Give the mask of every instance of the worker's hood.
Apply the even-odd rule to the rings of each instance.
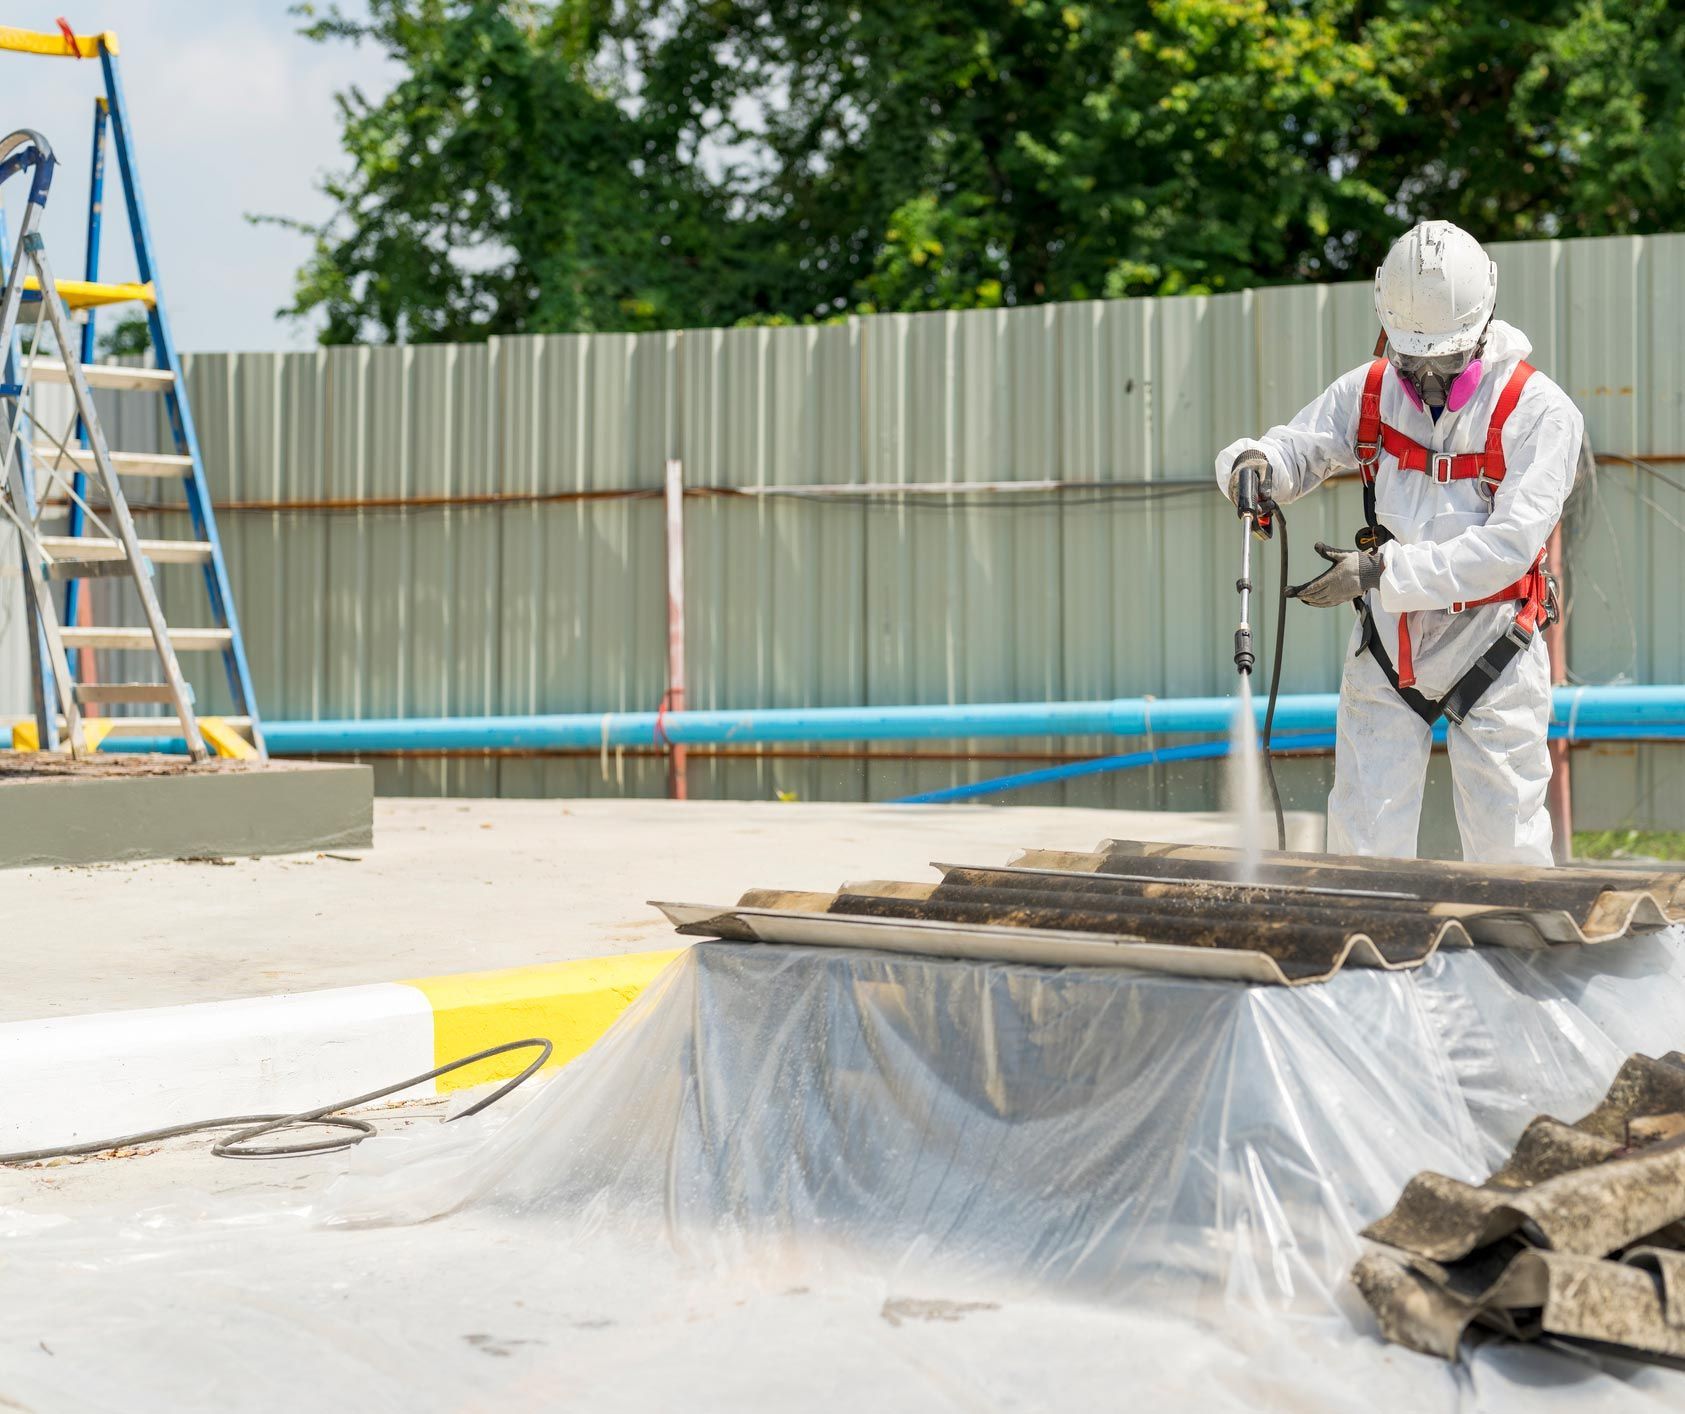
[[[1483,379],[1501,371],[1506,376],[1517,362],[1527,358],[1533,349],[1530,339],[1519,329],[1495,317],[1489,324],[1480,358],[1483,368]]]

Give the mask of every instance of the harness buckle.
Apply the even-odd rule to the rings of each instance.
[[[1435,452],[1430,454],[1429,474],[1436,483],[1446,485],[1452,481],[1453,454],[1442,452]]]
[[[1355,446],[1359,470],[1364,479],[1373,484],[1381,453],[1381,444],[1378,440],[1370,442],[1356,441]]]
[[[1504,637],[1516,644],[1518,648],[1525,650],[1530,646],[1535,636],[1535,632],[1521,625],[1519,613],[1505,632]]]

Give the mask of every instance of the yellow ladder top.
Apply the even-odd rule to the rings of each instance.
[[[114,32],[106,31],[93,35],[76,35],[73,43],[61,32],[37,32],[9,26],[0,26],[0,50],[52,57],[72,57],[82,59],[98,59],[102,42],[107,52],[114,54],[119,52],[117,37]]]
[[[154,288],[151,282],[93,282],[80,280],[56,279],[55,286],[62,301],[68,308],[77,309],[128,302],[139,302],[149,306],[155,303]],[[34,277],[25,277],[24,290],[39,295],[39,281]]]

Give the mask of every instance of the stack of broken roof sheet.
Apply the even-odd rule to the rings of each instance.
[[[941,956],[1056,964],[1118,965],[1180,974],[1290,985],[1325,980],[1346,964],[1391,969],[1416,968],[1440,947],[1463,948],[1477,942],[1515,948],[1611,941],[1685,921],[1685,873],[1528,868],[1271,852],[1248,870],[1236,850],[1111,840],[1092,853],[1027,851],[1007,867],[940,865],[941,883],[853,882],[834,894],[752,889],[735,906],[658,903],[683,934],[739,941],[869,948]]]
[[[1474,1324],[1519,1339],[1539,1339],[1614,1348],[1625,1355],[1685,1366],[1685,1055],[1674,1052],[1657,1061],[1638,1054],[1625,1063],[1601,1105],[1572,1126],[1542,1115],[1529,1125],[1505,1166],[1477,1188],[1428,1171],[1413,1177],[1393,1211],[1364,1231],[1364,1236],[1385,1245],[1361,1259],[1352,1275],[1389,1339],[1425,1353],[1455,1359],[1464,1333]]]

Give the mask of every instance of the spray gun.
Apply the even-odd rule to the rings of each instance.
[[[1271,757],[1273,724],[1282,668],[1289,567],[1285,516],[1264,491],[1260,474],[1266,465],[1253,455],[1244,455],[1234,468],[1233,499],[1243,526],[1241,569],[1236,585],[1240,598],[1240,619],[1235,635],[1234,663],[1243,680],[1242,699],[1250,711],[1250,679],[1255,664],[1250,619],[1252,541],[1272,539],[1277,519],[1281,519],[1284,534],[1280,546],[1280,571],[1274,648],[1262,742],[1262,762],[1275,816],[1278,849],[1287,850],[1285,817]]]
[[[1250,622],[1250,599],[1252,586],[1250,576],[1252,540],[1269,540],[1273,534],[1275,507],[1262,497],[1259,468],[1255,463],[1243,460],[1237,467],[1236,508],[1243,525],[1241,570],[1235,586],[1240,597],[1240,619],[1235,635],[1234,663],[1241,674],[1250,675],[1255,663]]]

